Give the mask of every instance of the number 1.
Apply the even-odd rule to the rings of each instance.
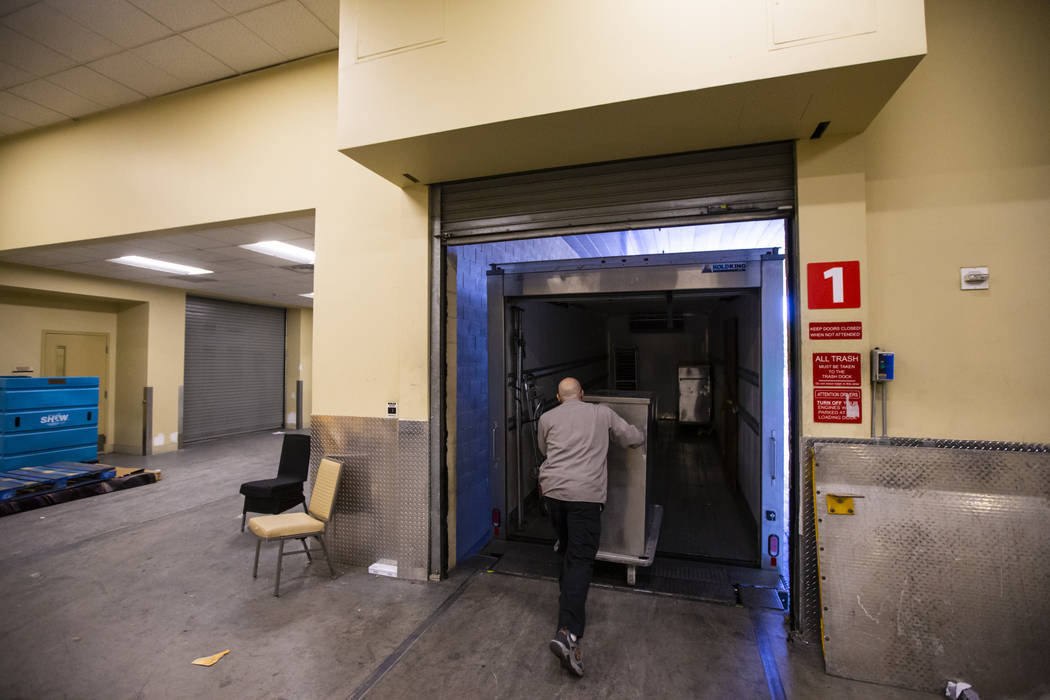
[[[832,279],[832,289],[833,303],[844,303],[843,267],[840,266],[827,269],[823,274],[824,279]]]

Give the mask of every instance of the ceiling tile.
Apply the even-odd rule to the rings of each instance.
[[[104,110],[105,106],[84,98],[46,80],[42,79],[11,88],[10,92],[61,113],[70,117],[76,117]]]
[[[113,107],[144,99],[144,95],[88,68],[81,66],[49,76],[47,80],[85,98],[98,103],[107,107]]]
[[[313,251],[314,249],[314,237],[302,237],[302,233],[298,233],[300,237],[296,238],[285,239],[285,243]]]
[[[91,259],[98,261],[102,261],[123,256],[136,254],[135,244],[134,240],[124,240],[80,246],[80,250],[91,257]]]
[[[202,230],[197,232],[200,235],[205,236],[213,240],[220,241],[227,245],[236,246],[243,244],[255,242],[256,240],[252,233],[232,228],[223,227],[222,228]]]
[[[155,66],[192,84],[200,84],[232,75],[236,72],[181,36],[173,36],[137,48],[132,50],[134,54]]]
[[[228,17],[227,12],[210,0],[131,0],[132,3],[168,27],[180,32]]]
[[[0,60],[37,76],[43,77],[52,73],[69,68],[75,65],[75,61],[12,30],[5,26],[0,26]]]
[[[20,120],[16,119],[0,112],[0,133],[7,135],[14,134],[34,128],[33,124]]]
[[[171,243],[190,249],[205,249],[221,247],[228,247],[227,242],[210,238],[206,235],[198,235],[198,233],[179,233],[164,237],[165,241]]]
[[[287,219],[283,219],[280,223],[291,228],[313,235],[315,232],[315,224],[316,216],[312,215]]]
[[[168,93],[189,86],[188,82],[159,69],[148,62],[129,52],[125,52],[90,63],[90,68],[114,80],[151,97]]]
[[[47,0],[50,5],[85,26],[124,48],[130,48],[160,39],[171,34],[172,30],[125,0]]]
[[[3,24],[30,38],[80,62],[90,61],[118,52],[121,47],[78,23],[43,2],[29,6],[2,19]]]
[[[286,240],[294,238],[298,238],[302,236],[302,231],[290,228],[274,221],[261,221],[245,224],[240,224],[234,227],[239,230],[250,233],[257,236],[254,242],[268,240]]]
[[[306,56],[337,48],[339,38],[315,16],[299,3],[294,0],[284,0],[278,3],[237,16],[239,20],[268,43],[289,58]]]
[[[37,0],[0,0],[0,18],[15,11],[31,4]]]
[[[4,89],[14,85],[32,80],[35,76],[27,72],[5,62],[0,61],[0,89]]]
[[[245,72],[285,61],[283,55],[260,38],[235,18],[228,19],[185,32],[184,36],[198,46],[240,72]]]
[[[135,239],[135,245],[139,248],[156,253],[168,253],[185,249],[183,247],[158,238],[142,238],[140,239]]]
[[[278,0],[215,0],[216,3],[231,14],[237,14],[264,6],[275,2]]]
[[[339,0],[299,0],[307,9],[321,20],[330,31],[337,35],[339,34]]]
[[[8,91],[0,93],[0,112],[16,119],[38,126],[42,126],[64,120],[67,116],[43,106],[22,98]]]

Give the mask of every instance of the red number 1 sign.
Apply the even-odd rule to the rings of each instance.
[[[842,308],[860,308],[860,278],[859,261],[836,262],[811,263],[807,265],[808,291],[808,308],[813,309]]]

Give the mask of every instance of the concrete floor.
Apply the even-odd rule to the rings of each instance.
[[[193,446],[173,454],[147,458],[112,456],[109,463],[158,466],[165,474],[159,483],[0,518],[0,585],[4,623],[0,636],[0,698],[293,698],[628,697],[757,698],[775,697],[802,698],[920,698],[933,696],[826,676],[818,649],[789,643],[782,613],[601,588],[592,589],[585,651],[586,677],[579,681],[566,675],[546,647],[557,614],[555,582],[489,572],[481,557],[440,583],[417,583],[370,576],[361,569],[342,567],[334,581],[321,561],[306,567],[304,557],[286,558],[280,599],[271,596],[276,548],[264,548],[258,580],[250,578],[255,538],[239,532],[239,483],[275,472],[281,437],[259,434]],[[230,648],[232,652],[211,668],[192,666],[191,660]]]

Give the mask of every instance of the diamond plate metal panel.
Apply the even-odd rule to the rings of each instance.
[[[814,644],[820,641],[820,606],[812,480],[810,466],[814,444],[854,444],[926,447],[945,449],[954,449],[1050,453],[1050,444],[901,437],[875,439],[802,437],[799,487],[796,497],[798,505],[799,520],[797,532],[799,541],[795,542],[798,559],[798,580],[794,589],[798,607],[795,633],[797,640]]]
[[[946,680],[962,678],[998,696],[1022,696],[1037,692],[1050,654],[1050,641],[1043,626],[1050,613],[1050,539],[1045,535],[1050,516],[1050,455],[1046,452],[856,444],[818,444],[814,446],[819,571],[826,667],[830,674],[930,691],[942,690]],[[828,494],[853,496],[854,514],[829,514]]]
[[[397,499],[397,510],[395,515],[397,535],[397,559],[399,563],[399,577],[426,581],[428,573],[429,545],[429,424],[421,421],[398,421],[398,453],[396,491]]]
[[[381,558],[398,560],[400,577],[426,579],[428,532],[427,526],[428,506],[427,494],[428,476],[428,423],[415,421],[399,421],[382,418],[313,415],[311,422],[311,462],[309,480],[312,485],[320,459],[327,456],[341,461],[344,465],[330,537],[334,561],[355,566],[367,566]]]

